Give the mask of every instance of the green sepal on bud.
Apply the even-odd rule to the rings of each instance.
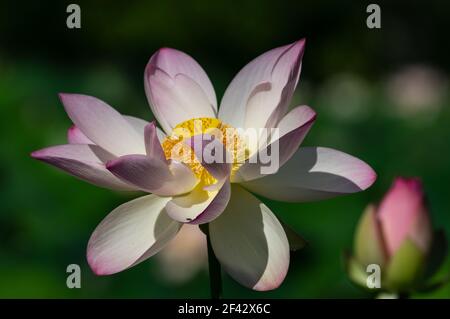
[[[398,292],[407,292],[413,290],[416,285],[420,282],[423,277],[425,266],[425,255],[420,249],[412,240],[406,239],[397,251],[391,258],[385,270],[385,280],[382,281],[386,286],[387,290]]]

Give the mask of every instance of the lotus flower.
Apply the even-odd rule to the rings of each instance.
[[[425,200],[421,181],[416,178],[397,178],[381,202],[379,206],[369,205],[361,218],[355,235],[354,258],[350,262],[349,272],[352,279],[361,285],[365,285],[367,274],[362,275],[369,264],[376,264],[380,266],[382,283],[380,289],[396,293],[406,293],[418,288],[422,285],[423,279],[432,275],[443,260],[445,253],[445,239],[442,232],[436,232],[433,236],[433,231],[427,206]]]
[[[119,190],[137,190],[152,193],[123,204],[111,212],[97,227],[89,241],[87,253],[88,264],[97,275],[113,274],[134,266],[160,251],[179,231],[183,224],[209,224],[209,235],[214,253],[227,273],[244,286],[257,290],[269,290],[280,286],[287,272],[289,263],[289,241],[283,226],[270,209],[250,192],[275,200],[297,202],[319,200],[360,191],[369,187],[376,178],[374,171],[361,160],[336,150],[323,147],[299,147],[315,120],[317,115],[309,106],[298,106],[288,111],[289,104],[299,79],[305,40],[300,41],[271,50],[253,60],[238,73],[227,89],[218,110],[214,89],[205,72],[198,63],[185,53],[169,48],[162,48],[151,57],[144,74],[145,91],[153,113],[162,128],[137,118],[122,115],[104,102],[94,97],[76,94],[60,94],[61,101],[74,125],[68,132],[69,144],[51,147],[34,152],[32,156],[66,171],[75,176],[99,186]],[[201,149],[212,148],[225,154],[227,161],[209,162],[201,158],[201,151],[193,145],[200,145]],[[274,129],[274,133],[258,135],[258,146],[248,145],[246,131],[265,128]],[[271,171],[258,155],[276,150],[278,168]],[[220,133],[232,134],[230,139],[219,138]]]

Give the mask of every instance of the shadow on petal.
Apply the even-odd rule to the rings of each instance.
[[[352,156],[339,151],[328,148],[320,147],[304,147],[299,149],[287,163],[279,169],[277,173],[247,182],[241,183],[244,187],[251,191],[268,198],[281,201],[296,202],[319,200],[325,199],[341,195],[358,192],[366,189],[372,185],[376,178],[376,174],[371,167],[362,161]]]
[[[274,289],[280,285],[286,275],[289,263],[289,244],[282,226],[267,206],[262,203],[254,196],[238,186],[233,186],[233,195],[225,211],[209,225],[212,246],[217,257],[224,268],[236,281],[249,288],[262,291]]]

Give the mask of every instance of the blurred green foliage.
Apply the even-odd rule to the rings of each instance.
[[[274,297],[278,298],[341,297],[368,297],[364,293],[351,285],[344,272],[341,259],[343,251],[352,247],[352,239],[357,220],[367,204],[379,200],[395,175],[420,176],[423,180],[429,197],[434,225],[450,233],[450,202],[448,194],[450,178],[450,99],[447,82],[443,82],[443,93],[422,111],[398,115],[398,102],[388,95],[386,87],[390,75],[411,64],[429,65],[446,78],[449,74],[448,43],[442,39],[450,26],[449,2],[435,1],[380,3],[382,8],[382,30],[369,30],[365,25],[367,3],[350,1],[329,2],[309,1],[172,1],[130,1],[113,3],[109,1],[79,1],[82,13],[82,30],[68,30],[65,25],[67,1],[28,2],[4,1],[0,3],[0,176],[0,297],[101,297],[209,297],[208,278],[204,271],[187,283],[176,285],[164,281],[158,274],[158,264],[152,259],[122,273],[107,277],[94,277],[86,263],[85,248],[91,232],[105,215],[118,205],[139,195],[116,193],[89,185],[30,158],[29,152],[46,146],[65,143],[67,129],[71,124],[57,98],[57,92],[76,92],[98,96],[123,113],[151,119],[143,88],[143,69],[152,53],[162,46],[174,47],[194,56],[208,73],[220,97],[236,72],[260,53],[303,37],[308,38],[301,79],[294,103],[308,104],[318,111],[318,120],[303,144],[333,147],[354,155],[368,162],[378,173],[377,183],[366,192],[316,203],[294,204],[265,201],[278,216],[302,234],[310,243],[306,249],[293,254],[289,273],[283,285],[276,291],[260,293],[245,289],[224,275],[224,297]],[[82,289],[67,289],[65,268],[73,262],[82,266]],[[450,297],[450,285],[439,290],[419,297]],[[450,267],[449,259],[438,276],[442,276]],[[350,86],[340,85],[350,77]]]

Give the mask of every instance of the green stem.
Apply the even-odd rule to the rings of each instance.
[[[208,257],[209,275],[210,279],[210,283],[211,299],[220,299],[222,295],[222,286],[221,267],[219,262],[216,257],[212,248],[210,239],[209,230],[209,225],[205,225],[206,231],[207,243]]]

